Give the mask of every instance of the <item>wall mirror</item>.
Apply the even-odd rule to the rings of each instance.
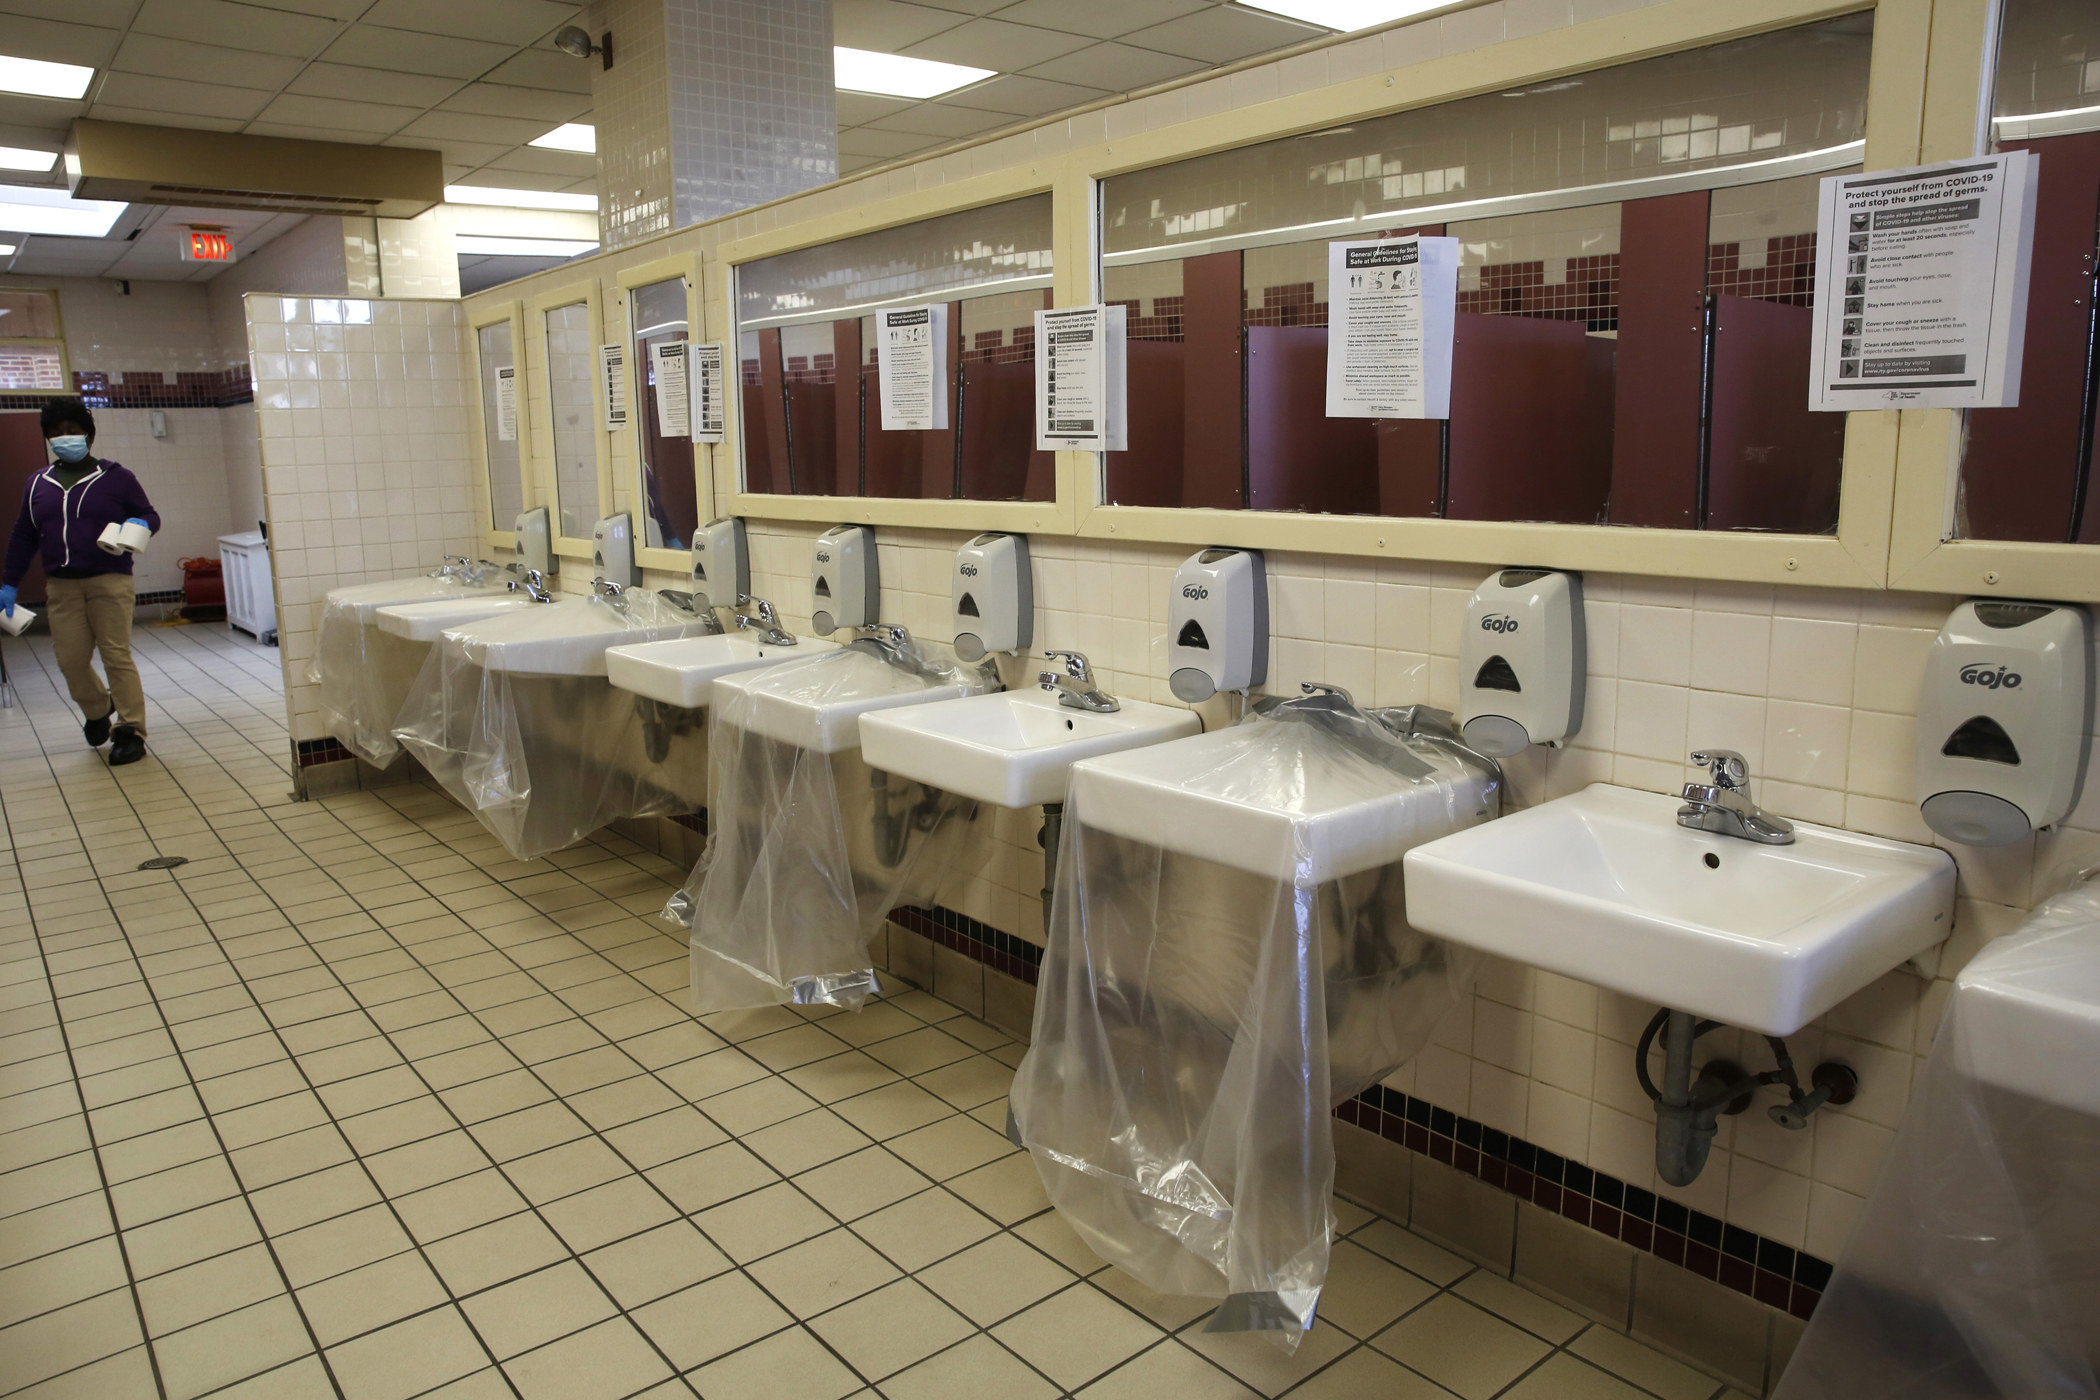
[[[2089,0],[2004,0],[1992,101],[1994,149],[2033,152],[2039,157],[2035,232],[2019,404],[2015,407],[1971,410],[1965,414],[1952,534],[1957,538],[2045,543],[2100,543],[2100,503],[2094,477],[2100,466],[2100,353],[2096,353],[2095,277],[2100,261],[2100,9]]]
[[[1054,455],[1033,449],[1033,312],[1051,306],[1051,197],[1045,192],[747,262],[735,269],[744,490],[762,493],[999,501],[1050,501],[1055,495]],[[877,309],[933,302],[947,304],[946,343],[941,347],[949,404],[949,427],[935,430],[885,431],[873,325]]]
[[[490,517],[488,525],[493,532],[510,532],[525,504],[521,449],[524,412],[523,386],[517,381],[516,329],[513,315],[475,327],[480,411]]]
[[[1130,450],[1105,455],[1102,500],[1110,504],[1822,534],[1836,530],[1846,416],[1807,411],[1817,178],[1860,165],[1874,17],[1862,13],[1111,176],[1100,183],[1103,297],[1129,307]],[[1443,421],[1326,418],[1327,242],[1411,232],[1455,237],[1461,248],[1451,416]]]
[[[593,308],[588,300],[575,300],[543,310],[558,535],[569,540],[588,540],[601,513],[599,485],[600,426]]]
[[[631,420],[636,428],[638,483],[636,521],[642,533],[637,543],[647,548],[685,549],[689,544],[700,517],[694,454],[689,421],[681,432],[666,433],[663,415],[666,385],[658,377],[686,373],[682,358],[664,362],[651,348],[690,341],[688,282],[684,276],[677,276],[635,285],[627,292],[632,338],[629,353],[638,402],[631,406]],[[679,384],[674,393],[683,395],[686,385]]]

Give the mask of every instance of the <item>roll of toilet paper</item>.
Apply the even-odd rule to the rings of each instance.
[[[111,522],[99,536],[97,542],[100,548],[113,555],[123,553],[137,554],[142,552],[150,541],[152,533],[144,524]]]
[[[17,604],[10,614],[0,614],[0,629],[12,635],[19,635],[35,621],[37,614],[23,605]]]

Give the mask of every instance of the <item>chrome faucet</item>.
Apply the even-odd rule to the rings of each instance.
[[[1796,836],[1791,822],[1758,809],[1751,796],[1747,763],[1741,754],[1727,749],[1695,751],[1690,757],[1692,762],[1709,768],[1709,782],[1688,782],[1682,790],[1683,804],[1677,812],[1679,826],[1771,845],[1793,844]]]
[[[1100,689],[1093,677],[1088,659],[1080,652],[1068,650],[1046,650],[1045,658],[1062,658],[1066,663],[1062,674],[1054,670],[1045,670],[1039,673],[1039,684],[1043,690],[1056,694],[1060,705],[1095,713],[1111,713],[1119,710],[1120,704],[1116,697]]]
[[[535,603],[551,603],[555,601],[554,595],[544,585],[544,577],[540,570],[533,568],[524,569],[523,588]]]
[[[468,560],[463,556],[447,554],[442,557],[442,566],[432,573],[431,577],[441,578],[445,577],[464,576],[468,569]]]
[[[601,577],[593,579],[593,591],[596,596],[605,599],[611,608],[624,616],[629,612],[629,605],[625,595],[626,590],[619,584]]]
[[[749,615],[740,610],[734,614],[733,621],[737,630],[760,629],[762,643],[777,646],[797,646],[797,639],[780,625],[775,605],[768,600],[750,595],[741,595],[738,601],[739,609],[747,607],[752,611]]]

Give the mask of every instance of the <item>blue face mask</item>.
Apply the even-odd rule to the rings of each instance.
[[[49,446],[57,462],[76,465],[88,456],[89,439],[82,435],[62,435],[48,439]]]

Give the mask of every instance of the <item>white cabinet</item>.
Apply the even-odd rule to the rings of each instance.
[[[261,531],[251,531],[218,537],[228,620],[232,625],[253,635],[259,641],[275,643],[277,626],[270,558],[267,543]]]

